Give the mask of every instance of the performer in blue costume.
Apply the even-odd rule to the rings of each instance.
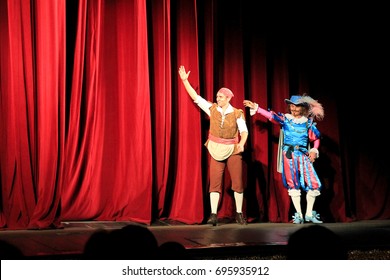
[[[244,106],[250,108],[250,115],[252,116],[259,113],[273,123],[281,126],[280,150],[278,167],[278,171],[282,173],[282,179],[295,208],[296,212],[292,218],[293,223],[298,224],[302,224],[305,222],[322,223],[319,215],[313,208],[317,196],[320,196],[321,187],[321,183],[313,165],[314,161],[319,157],[320,133],[316,126],[315,120],[322,120],[324,116],[324,111],[322,105],[308,95],[294,95],[289,99],[284,99],[288,105],[289,113],[276,113],[272,110],[268,111],[258,106],[258,104],[248,100],[243,101]],[[301,206],[301,190],[306,192],[307,207],[304,220],[303,216]]]

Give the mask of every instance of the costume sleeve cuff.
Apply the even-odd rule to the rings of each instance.
[[[255,115],[258,109],[258,104],[256,103],[254,103],[255,107],[254,109],[250,109],[250,114],[251,116]]]

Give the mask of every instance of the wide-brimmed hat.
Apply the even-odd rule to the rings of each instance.
[[[313,117],[317,119],[318,120],[322,120],[324,117],[324,110],[322,104],[305,94],[303,95],[292,95],[289,99],[285,99],[286,104],[292,104],[297,105],[304,106],[309,109],[308,111],[308,115]]]
[[[298,95],[293,95],[289,98],[291,99],[285,99],[285,102],[288,104],[300,105],[304,106],[308,106],[307,102],[305,102],[302,98],[302,96]]]

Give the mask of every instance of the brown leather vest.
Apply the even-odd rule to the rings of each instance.
[[[210,109],[210,129],[209,133],[216,137],[227,139],[232,139],[238,136],[239,132],[236,120],[242,116],[245,121],[245,115],[243,114],[243,110],[234,108],[234,112],[226,115],[224,121],[221,113],[217,111],[218,104],[214,103]]]

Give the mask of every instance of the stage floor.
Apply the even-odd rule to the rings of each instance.
[[[187,225],[172,221],[159,221],[148,227],[155,236],[159,244],[171,241],[180,242],[190,253],[193,258],[222,258],[228,255],[240,255],[244,258],[262,252],[264,256],[283,253],[286,247],[289,235],[295,231],[310,224],[299,225],[288,223],[251,223],[245,226],[230,222],[220,223],[214,227],[210,225]],[[36,230],[0,230],[0,239],[18,247],[26,257],[34,259],[71,259],[78,258],[83,252],[85,244],[92,234],[99,229],[112,230],[121,228],[129,224],[137,224],[132,222],[68,221],[63,223],[64,229]],[[325,223],[321,225],[333,231],[345,240],[348,250],[382,250],[390,252],[390,220],[369,220],[346,223]],[[380,258],[390,259],[390,254]]]

